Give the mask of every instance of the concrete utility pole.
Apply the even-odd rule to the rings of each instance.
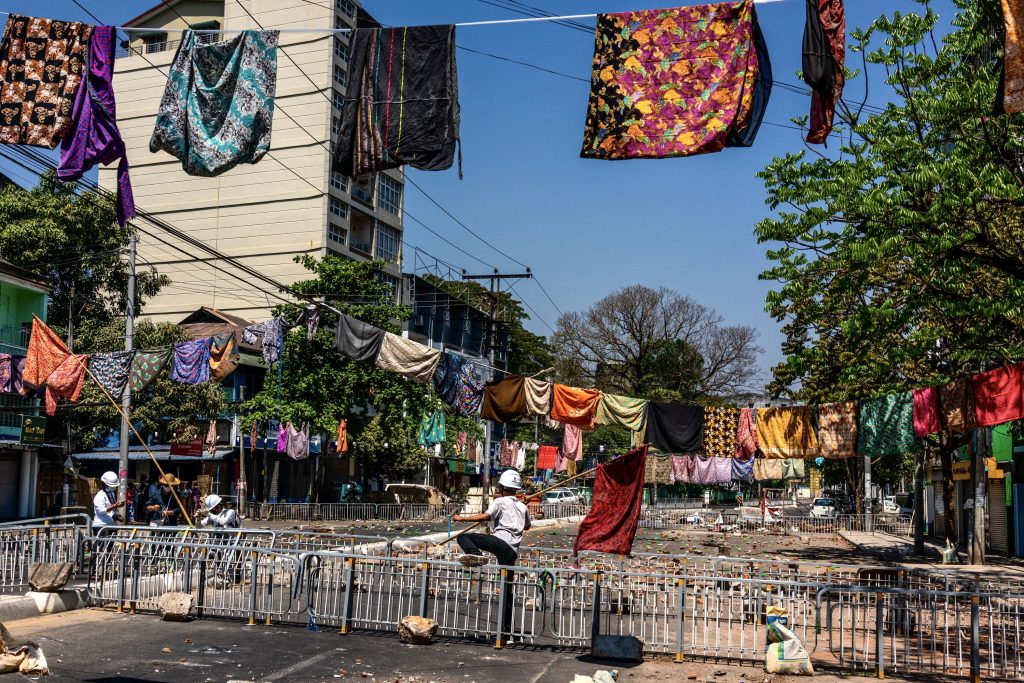
[[[974,486],[974,494],[973,521],[969,556],[971,564],[980,565],[985,565],[985,544],[986,534],[985,519],[987,491],[987,480],[985,468],[985,459],[989,452],[989,441],[991,433],[989,429],[980,429],[975,431],[971,449],[972,463],[972,482]]]
[[[495,369],[496,362],[495,351],[497,347],[497,333],[499,320],[498,299],[500,292],[500,281],[507,279],[527,279],[533,277],[528,267],[527,272],[522,274],[501,274],[496,268],[492,274],[484,275],[471,275],[464,271],[461,277],[465,280],[490,280],[490,304],[487,348],[488,352],[488,363],[490,367],[490,379],[495,380]],[[490,484],[490,469],[492,461],[493,422],[489,421],[485,427],[486,437],[486,456],[483,471],[481,477],[482,499],[482,511],[486,511],[489,502]]]
[[[130,426],[128,422],[131,406],[131,384],[129,380],[125,385],[121,400],[123,414],[119,438],[119,462],[118,473],[119,479],[118,500],[126,503],[127,495],[129,458],[128,449]],[[133,343],[136,285],[136,261],[137,239],[134,235],[130,240],[129,251],[129,274],[127,290],[127,299],[125,327],[125,351],[133,351]],[[127,524],[127,506],[123,508],[123,519]]]
[[[872,494],[871,467],[871,461],[870,456],[863,456],[864,476],[864,503],[865,525],[865,532],[873,532],[873,514],[872,507],[873,503]]]
[[[924,556],[924,529],[925,525],[924,514],[924,489],[925,469],[930,453],[930,449],[923,449],[915,455],[916,462],[914,488],[914,504],[913,508],[914,530],[914,555],[919,556]]]

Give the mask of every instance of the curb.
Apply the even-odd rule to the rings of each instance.
[[[82,608],[87,606],[86,589],[79,588],[52,593],[46,593],[30,591],[21,596],[16,595],[0,597],[0,623],[9,623],[14,621],[70,611]]]

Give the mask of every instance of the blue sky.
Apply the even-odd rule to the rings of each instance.
[[[672,288],[716,309],[729,324],[749,324],[761,330],[765,370],[781,359],[779,326],[764,313],[764,298],[770,284],[757,280],[767,261],[753,234],[755,222],[767,215],[764,186],[755,174],[774,157],[803,148],[799,130],[764,124],[754,147],[691,158],[610,162],[579,159],[589,84],[460,50],[458,60],[462,128],[464,180],[454,170],[437,173],[410,171],[410,177],[457,218],[503,251],[531,267],[555,303],[549,302],[535,282],[521,282],[515,291],[540,315],[528,327],[546,335],[561,311],[582,309],[619,287],[636,283]],[[458,28],[457,41],[462,46],[541,66],[578,78],[589,79],[593,36],[548,22]],[[490,264],[510,273],[523,269],[473,237],[408,184],[405,209],[480,261],[466,256],[406,218],[406,265],[412,267],[412,245],[468,270],[488,273]],[[478,0],[363,0],[367,9],[386,25],[448,23],[512,18],[518,15]],[[757,6],[777,81],[797,84],[805,8],[803,0],[781,0]],[[527,0],[529,4],[564,15],[665,7],[665,0]],[[848,1],[848,29],[866,26],[882,12],[914,11],[921,6],[911,0]],[[775,88],[765,117],[766,123],[790,125],[789,117],[806,114],[810,98]],[[154,0],[81,1],[103,20],[122,22],[152,5]],[[88,19],[70,0],[45,2],[47,15],[69,19]],[[30,14],[40,10],[39,2],[4,0],[0,8]],[[872,104],[883,105],[887,94],[879,85],[882,74],[872,73]],[[856,80],[847,90],[847,100],[859,101],[864,87]],[[949,0],[933,5],[946,22],[953,16]]]

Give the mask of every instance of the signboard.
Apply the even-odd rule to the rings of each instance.
[[[170,447],[170,454],[178,456],[192,456],[201,457],[203,453],[204,440],[202,436],[196,436],[193,440],[182,443],[172,443]]]
[[[21,429],[19,441],[22,445],[39,446],[44,444],[46,421],[46,417],[21,415]]]

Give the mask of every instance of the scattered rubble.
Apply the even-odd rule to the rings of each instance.
[[[72,576],[75,565],[71,563],[36,562],[31,565],[28,578],[30,589],[39,592],[58,592],[64,588]]]
[[[399,624],[399,633],[401,640],[407,643],[418,645],[433,644],[438,628],[438,623],[431,619],[417,616],[407,616],[402,618]]]
[[[194,600],[194,596],[188,593],[174,592],[169,592],[163,594],[157,601],[159,611],[163,620],[182,622],[188,621]]]

